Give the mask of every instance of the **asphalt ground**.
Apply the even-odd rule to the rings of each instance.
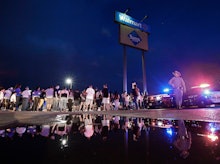
[[[56,116],[60,114],[71,114],[75,115],[82,114],[106,115],[131,117],[140,118],[159,119],[178,120],[182,119],[183,120],[192,120],[210,122],[220,122],[220,107],[214,107],[216,108],[211,108],[189,109],[151,109],[129,110],[121,110],[99,111],[89,111],[85,112],[81,111],[65,112],[53,112],[55,111],[46,112],[38,111],[40,112],[26,111],[14,111],[16,112],[8,111],[0,111],[0,127],[6,127],[15,124],[46,124],[55,121]]]

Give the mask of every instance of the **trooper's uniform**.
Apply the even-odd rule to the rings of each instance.
[[[176,103],[177,109],[181,109],[183,98],[183,94],[186,90],[186,88],[185,83],[182,77],[181,78],[181,73],[177,71],[174,71],[173,73],[174,77],[173,77],[169,80],[169,84],[173,87],[175,99]]]

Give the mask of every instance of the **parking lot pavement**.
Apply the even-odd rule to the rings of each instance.
[[[211,108],[189,109],[183,109],[179,110],[175,109],[149,109],[133,110],[101,111],[94,111],[84,112],[80,111],[68,112],[36,112],[26,111],[18,112],[0,111],[0,127],[1,127],[17,123],[18,123],[41,124],[51,122],[53,122],[55,118],[58,114],[81,114],[85,113],[92,114],[98,114],[103,115],[101,114],[114,115],[130,117],[138,117],[154,119],[168,119],[177,120],[181,119],[186,120],[195,120],[199,121],[216,122],[220,122],[220,108],[218,107],[216,108]]]

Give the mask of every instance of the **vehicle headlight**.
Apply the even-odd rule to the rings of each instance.
[[[161,100],[161,96],[156,96],[156,100],[158,101]]]
[[[202,92],[206,95],[209,95],[210,94],[210,90],[207,89]]]

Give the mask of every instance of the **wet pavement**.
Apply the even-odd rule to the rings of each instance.
[[[190,109],[183,109],[179,110],[175,109],[150,109],[132,110],[102,111],[92,111],[84,112],[80,111],[66,112],[45,112],[39,111],[41,112],[24,111],[20,112],[18,111],[14,112],[8,111],[0,111],[0,127],[2,127],[17,123],[21,123],[40,124],[44,123],[53,122],[55,118],[58,114],[81,114],[86,113],[93,114],[97,114],[104,115],[102,114],[112,115],[123,116],[140,118],[162,119],[189,120],[193,120],[209,122],[220,122],[220,110],[219,106],[214,108],[210,108]]]
[[[101,163],[109,164],[114,163],[125,163],[129,164],[138,163],[168,163],[220,163],[220,146],[219,142],[220,134],[220,108],[216,107],[215,108],[191,109],[152,109],[105,111],[71,112],[36,112],[28,111],[22,112],[0,111],[0,144],[2,148],[1,159],[10,163],[30,163],[31,160],[39,163]]]

